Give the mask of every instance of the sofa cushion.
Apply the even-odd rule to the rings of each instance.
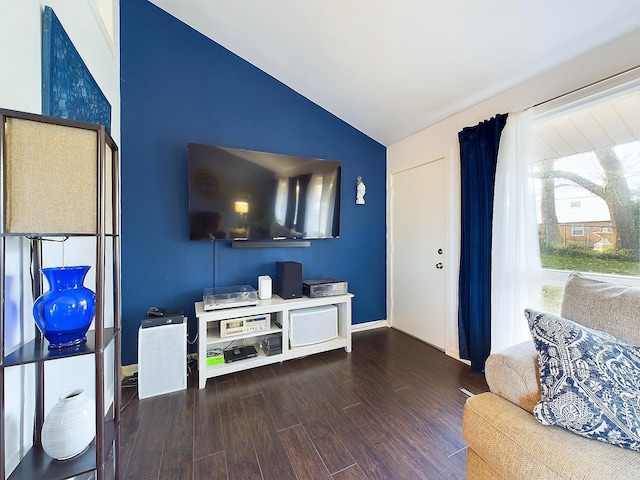
[[[541,400],[534,408],[534,415],[542,424],[561,426],[580,435],[634,450],[640,451],[640,349],[625,343],[606,333],[597,331],[549,313],[541,313],[527,308],[525,312],[538,354],[541,391]]]
[[[559,479],[595,479],[637,480],[640,472],[640,454],[635,451],[619,448],[609,444],[581,437],[559,427],[543,427],[531,414],[493,393],[485,393],[469,398],[465,403],[463,417],[463,437],[476,458],[468,466],[467,479],[472,480],[489,478],[484,473],[494,471],[498,473],[492,478],[544,480]],[[474,464],[481,461],[487,464],[477,476]]]
[[[588,278],[581,274],[574,272],[569,277],[565,285],[561,305],[561,316],[585,326],[593,329],[606,332],[620,339],[633,345],[640,345],[640,288],[635,288]]]

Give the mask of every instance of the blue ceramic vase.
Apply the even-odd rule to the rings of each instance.
[[[90,266],[69,266],[64,267],[45,268],[41,270],[49,284],[50,290],[41,295],[35,302],[33,308],[33,315],[37,325],[43,335],[49,342],[49,349],[60,349],[78,347],[86,342],[86,335],[95,313],[95,293],[82,285]]]

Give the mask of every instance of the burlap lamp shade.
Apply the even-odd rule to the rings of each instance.
[[[101,128],[84,128],[28,119],[6,116],[4,138],[5,234],[97,234],[99,223],[111,225],[111,196],[107,195],[104,223],[98,221],[98,172],[100,153],[105,160],[105,191],[111,193],[111,151],[107,143],[101,140]]]

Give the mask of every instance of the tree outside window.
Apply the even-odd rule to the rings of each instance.
[[[640,197],[640,92],[632,92],[537,123],[534,128],[534,148],[538,158],[535,172],[542,267],[548,269],[573,270],[621,275],[640,275],[639,249],[640,245],[639,225]]]

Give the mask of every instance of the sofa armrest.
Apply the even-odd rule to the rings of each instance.
[[[532,340],[528,340],[490,355],[485,364],[485,375],[490,391],[529,412],[533,412],[533,408],[540,399],[540,390],[538,370],[538,357]]]

